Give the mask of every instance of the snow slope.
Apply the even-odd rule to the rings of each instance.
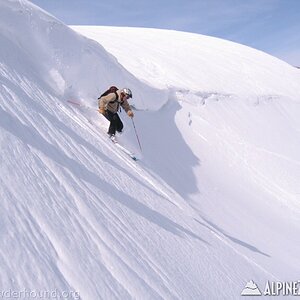
[[[291,91],[279,81],[262,92],[258,89],[253,96],[241,97],[242,87],[228,91],[225,84],[221,89],[213,76],[207,79],[212,88],[197,86],[193,79],[183,87],[169,78],[160,86],[154,73],[141,67],[130,68],[130,61],[120,63],[109,53],[114,51],[79,35],[44,11],[26,1],[9,0],[0,2],[0,135],[1,151],[0,194],[0,233],[1,237],[0,258],[0,297],[16,294],[25,299],[33,298],[34,292],[55,298],[82,299],[237,299],[250,278],[260,285],[267,280],[282,279],[296,280],[299,273],[299,119],[299,100],[297,90]],[[107,124],[96,111],[96,99],[101,91],[111,84],[131,87],[134,93],[135,120],[143,148],[141,160],[137,163],[115,148],[107,139],[105,131]],[[123,113],[126,131],[119,141],[138,152],[132,125]],[[281,80],[292,86],[300,77],[293,70],[278,61],[278,76],[285,70]],[[175,65],[174,60],[161,66],[176,77],[186,72],[179,56]],[[148,56],[148,61],[162,61],[169,49],[165,47],[160,55]],[[70,98],[92,108],[78,107],[67,104]],[[240,77],[232,71],[228,76],[237,81]],[[201,67],[201,62],[193,61],[193,66]],[[186,44],[191,47],[194,42],[187,39]],[[123,46],[120,38],[115,48]],[[158,35],[167,35],[167,32],[156,31]],[[146,50],[142,46],[135,56]],[[251,55],[253,62],[256,54],[255,50]],[[212,59],[209,54],[204,61]]]
[[[300,89],[299,85],[300,75],[298,70],[274,57],[252,48],[221,39],[197,34],[166,30],[138,28],[127,28],[92,26],[71,26],[77,31],[97,41],[116,57],[121,64],[138,77],[158,87],[171,87],[180,88],[188,91],[201,93],[206,92],[228,94],[236,94],[244,96],[269,95],[278,95],[299,97]]]
[[[278,278],[293,280],[299,275],[299,245],[300,181],[300,74],[298,70],[283,62],[260,51],[230,42],[210,37],[187,33],[151,29],[71,26],[76,30],[98,41],[122,63],[128,70],[153,86],[168,86],[170,93],[169,102],[157,113],[142,113],[142,136],[146,138],[144,154],[152,169],[183,197],[199,215],[195,220],[201,225],[210,229],[215,234],[221,235],[233,246]],[[134,49],[135,57],[129,55],[128,40]]]

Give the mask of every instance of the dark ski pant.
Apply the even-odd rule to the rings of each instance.
[[[116,131],[121,132],[123,128],[123,124],[118,114],[117,113],[113,113],[107,110],[104,116],[106,117],[106,119],[110,121],[110,125],[109,127],[108,134],[110,134],[111,135],[116,133]]]

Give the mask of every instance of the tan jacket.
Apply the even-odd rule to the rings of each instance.
[[[109,110],[109,111],[113,113],[117,113],[120,105],[122,106],[122,107],[126,112],[126,113],[131,110],[131,108],[127,100],[126,99],[122,101],[121,98],[121,91],[119,90],[117,90],[118,98],[118,100],[116,100],[116,95],[114,92],[100,98],[98,102],[99,109]]]

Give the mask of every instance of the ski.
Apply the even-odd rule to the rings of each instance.
[[[138,161],[137,157],[130,151],[123,146],[118,143],[119,142],[115,140],[117,139],[111,139],[110,137],[110,139],[114,145],[120,149],[120,150],[126,154],[132,159],[135,161]]]

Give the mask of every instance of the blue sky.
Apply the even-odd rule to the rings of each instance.
[[[141,0],[32,0],[30,1],[46,10],[67,24],[72,25],[90,25],[123,26],[145,27],[171,29],[198,33],[223,38],[250,46],[264,51],[280,58],[293,65],[300,66],[300,0],[151,0],[147,1]]]

